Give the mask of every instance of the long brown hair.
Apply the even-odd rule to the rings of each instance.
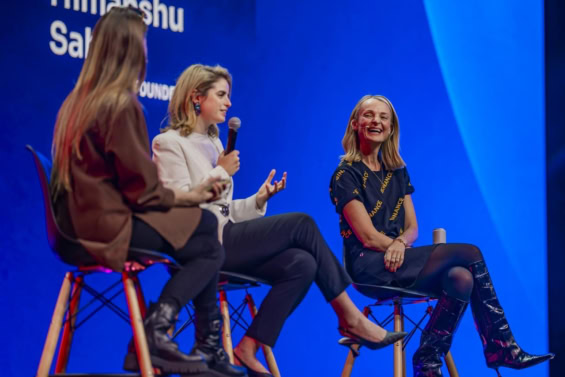
[[[140,11],[131,7],[113,7],[110,11],[100,18],[94,29],[88,53],[75,86],[62,105],[58,113],[54,132],[52,148],[53,162],[52,180],[53,196],[63,189],[71,190],[69,167],[72,156],[82,159],[79,146],[83,135],[102,108],[110,114],[117,114],[132,101],[138,101],[135,94],[145,76],[146,68],[145,35],[147,28]]]
[[[370,99],[374,99],[383,102],[389,106],[391,113],[391,133],[389,137],[381,146],[380,153],[383,164],[387,170],[394,170],[405,166],[406,165],[399,153],[399,122],[397,114],[391,102],[385,97],[381,95],[365,95],[359,101],[354,108],[350,116],[344,136],[342,140],[342,145],[346,155],[340,156],[341,160],[348,162],[360,161],[362,156],[360,148],[360,142],[359,137],[353,126],[353,121],[357,120],[359,115],[359,111],[363,103]]]
[[[232,80],[228,70],[218,65],[214,66],[210,66],[199,64],[195,64],[188,67],[177,80],[176,86],[169,104],[168,111],[168,125],[161,131],[164,132],[170,129],[180,130],[181,136],[188,136],[193,130],[196,124],[197,116],[192,99],[192,94],[201,95],[206,95],[215,82],[223,78],[228,82],[230,93],[227,94],[231,96]],[[214,137],[218,136],[219,130],[216,124],[211,124],[208,128],[208,135]]]

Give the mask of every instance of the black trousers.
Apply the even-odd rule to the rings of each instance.
[[[208,312],[216,307],[216,299],[218,276],[219,270],[224,262],[225,255],[224,250],[218,239],[217,232],[217,220],[214,214],[206,210],[202,210],[202,216],[200,222],[188,242],[181,249],[176,250],[151,227],[146,223],[134,217],[131,246],[159,251],[172,256],[182,265],[181,269],[174,272],[163,288],[159,300],[171,302],[181,308],[191,300],[198,312]]]
[[[266,345],[274,346],[286,319],[303,299],[314,280],[327,301],[331,301],[344,291],[351,282],[349,277],[323,238],[315,222],[310,216],[300,213],[290,213],[235,223],[228,223],[223,230],[223,244],[226,251],[226,258],[223,270],[242,273],[266,280],[273,286],[263,301],[246,335]]]

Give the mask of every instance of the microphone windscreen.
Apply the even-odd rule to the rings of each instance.
[[[237,117],[233,117],[229,119],[228,123],[228,127],[233,130],[236,131],[240,128],[241,124],[241,120]]]

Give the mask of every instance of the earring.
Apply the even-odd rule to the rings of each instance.
[[[201,108],[199,103],[194,103],[194,105],[195,111],[197,116],[200,115],[201,111]]]

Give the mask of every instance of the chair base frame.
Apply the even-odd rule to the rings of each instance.
[[[406,355],[405,348],[417,330],[423,330],[420,326],[423,321],[431,314],[433,308],[430,304],[431,298],[424,298],[421,300],[412,300],[410,304],[426,302],[427,306],[424,315],[416,322],[404,313],[403,307],[402,296],[388,300],[381,300],[374,304],[365,307],[363,313],[367,317],[372,319],[379,325],[383,327],[394,321],[394,332],[404,331],[404,323],[405,319],[415,325],[405,338],[394,343],[393,356],[393,377],[406,377]],[[361,347],[358,345],[352,345],[344,365],[342,372],[341,377],[350,377],[356,357],[361,353],[359,351]],[[382,306],[385,305],[393,305],[393,312],[386,317],[383,321],[378,321],[372,313],[371,306]],[[460,377],[450,351],[443,357],[450,377]]]
[[[154,377],[156,371],[152,368],[143,321],[143,315],[146,310],[145,303],[137,274],[140,271],[131,271],[127,268],[121,275],[121,279],[126,298],[129,315],[111,301],[121,292],[107,298],[108,291],[116,286],[116,283],[102,292],[98,292],[84,283],[84,276],[92,272],[100,271],[100,268],[79,268],[76,275],[70,271],[66,273],[57,299],[36,375],[37,377],[60,376],[131,376]],[[140,361],[140,374],[133,374],[67,373],[66,371],[69,359],[73,336],[76,329],[83,323],[103,307],[108,307],[115,312],[123,319],[129,322],[133,331],[137,356]],[[79,305],[82,292],[86,288],[93,296],[93,300],[82,308],[84,309],[95,301],[99,301],[100,305],[91,312],[81,323],[77,325],[77,315],[79,311]],[[56,350],[59,337],[61,338],[53,375],[49,374]]]

